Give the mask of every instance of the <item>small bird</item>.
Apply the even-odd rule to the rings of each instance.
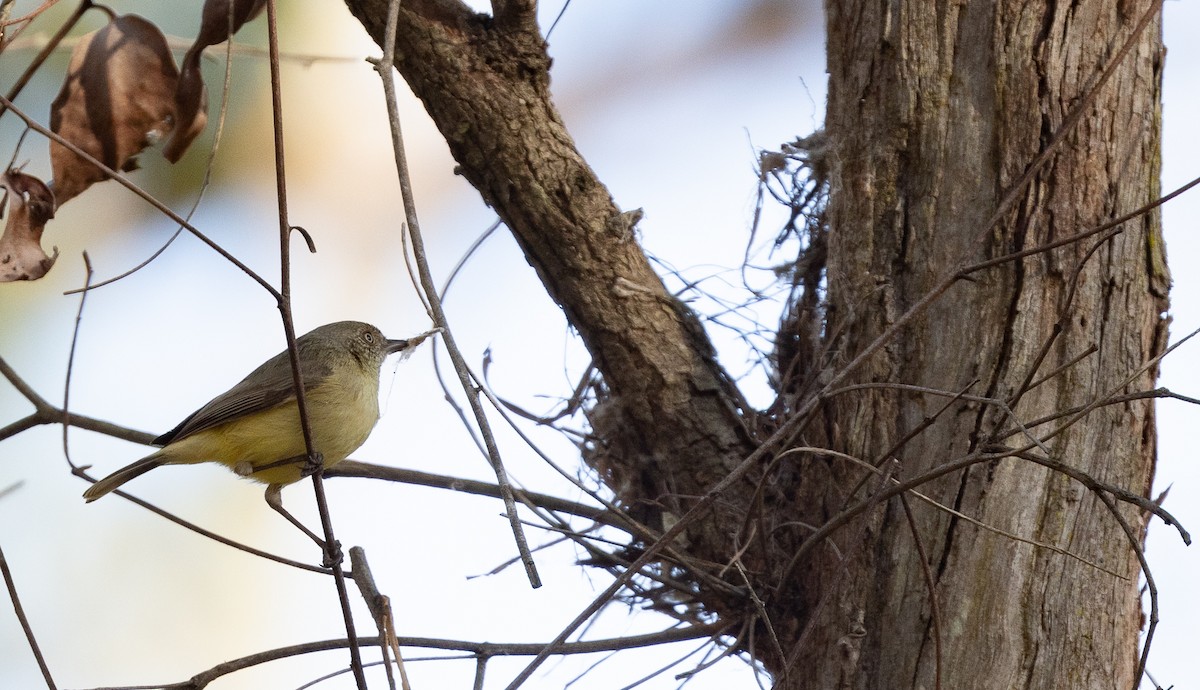
[[[304,529],[281,505],[280,489],[312,473],[307,462],[307,451],[301,427],[289,354],[286,350],[262,364],[231,389],[209,402],[152,443],[162,448],[96,482],[82,496],[90,503],[146,472],[163,465],[217,462],[230,467],[236,474],[267,484],[267,504]],[[318,327],[296,341],[314,450],[321,455],[324,468],[340,462],[364,443],[379,418],[378,396],[380,370],[386,355],[411,350],[440,328],[406,340],[387,340],[378,328],[364,322],[344,321]]]

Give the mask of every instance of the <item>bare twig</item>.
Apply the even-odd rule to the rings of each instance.
[[[1035,377],[1059,336],[1066,331],[1074,315],[1071,308],[1078,290],[1080,277],[1088,262],[1104,244],[1116,237],[1121,231],[1114,228],[1095,241],[1078,261],[1070,277],[1066,294],[1059,307],[1060,317],[1053,325],[1050,332],[1044,340],[1040,349],[1029,366],[1025,377],[1015,391],[1007,398],[1006,405],[1010,408],[1015,408],[1024,395],[1031,389]]]
[[[724,649],[713,658],[704,660],[694,668],[676,675],[675,680],[686,680],[711,667],[721,660],[736,653],[742,649],[743,640],[747,639],[752,633],[754,626],[753,620],[748,619],[743,622],[741,630],[731,643],[724,645]],[[756,663],[751,655],[749,662],[757,676],[761,671],[761,664]],[[718,645],[721,634],[716,634],[709,640],[710,645]]]
[[[43,656],[20,601],[12,574],[2,550],[0,548],[0,574],[4,579],[13,608],[24,632],[26,639],[42,673],[48,690],[57,690],[48,666]]]
[[[766,609],[765,603],[755,590],[751,581],[742,564],[739,560],[734,564],[742,579],[749,597],[755,607],[758,618],[762,623],[766,630],[772,646],[773,652],[778,655],[778,659],[784,659],[785,655],[779,637]]]
[[[705,641],[702,645],[678,658],[672,660],[666,664],[650,672],[633,682],[623,686],[618,690],[631,690],[647,682],[681,664],[702,651],[711,647],[712,641]],[[675,676],[676,680],[686,678],[692,671],[686,671]],[[724,658],[724,655],[720,655],[717,660]],[[703,660],[700,665],[704,665]]]
[[[473,412],[501,490],[507,516],[531,586],[536,588],[542,585],[518,517],[512,489],[478,394],[472,383],[465,361],[456,343],[437,294],[437,290],[426,258],[412,193],[396,102],[393,71],[394,51],[400,1],[391,0],[383,43],[383,56],[375,65],[382,80],[397,171],[404,206],[406,221],[423,290],[432,310],[436,325],[443,329],[443,339]]]
[[[290,559],[243,544],[213,532],[181,518],[149,502],[118,489],[113,493],[180,526],[217,542],[244,552],[253,555],[284,565],[320,574],[331,574],[330,569]],[[90,481],[96,481],[84,472],[86,466],[73,473]]]
[[[379,635],[384,642],[380,647],[390,689],[395,690],[395,681],[389,660],[389,650],[394,654],[400,675],[403,690],[411,690],[404,666],[404,662],[397,643],[393,617],[388,597],[378,591],[363,548],[355,546],[349,550],[352,567],[353,578],[376,624]]]
[[[1098,346],[1094,342],[1085,349],[1085,350],[1029,384],[1028,389],[1032,390],[1044,383],[1052,379],[1081,361],[1085,359],[1099,350]]]
[[[62,412],[62,444],[64,456],[72,470],[77,469],[70,456],[69,445],[70,414],[69,409],[70,388],[76,351],[83,312],[86,302],[86,292],[84,292],[79,301],[68,357],[64,386]],[[94,273],[86,250],[82,255],[85,268],[85,289],[91,282]]]
[[[55,4],[57,4],[58,0],[43,0],[41,5],[22,16],[15,19],[9,19],[0,24],[0,26],[8,26],[32,21],[35,18]]]
[[[15,100],[36,72],[78,22],[84,13],[93,6],[92,0],[81,0],[79,5],[57,30],[9,90],[6,100],[10,102]],[[0,105],[0,117],[7,111],[8,102]]]
[[[1055,545],[1023,537],[1014,533],[995,527],[953,508],[949,507],[916,490],[912,489],[900,496],[910,494],[936,509],[984,530],[1017,542],[1053,552],[1073,559],[1119,579],[1127,579],[1126,577],[1100,564],[1085,558],[1073,552]],[[874,474],[882,474],[882,470],[863,459],[829,449],[810,447],[793,447],[780,456],[785,457],[794,454],[824,455],[841,459],[863,468]],[[899,480],[893,477],[890,482],[898,484]],[[811,525],[809,529],[816,530]]]
[[[409,469],[370,464],[347,459],[326,471],[326,478],[343,477],[369,478],[432,487],[496,498],[501,496],[500,486],[491,483],[423,472]],[[514,489],[514,496],[526,504],[567,513],[592,520],[605,525],[628,531],[629,525],[605,509],[578,503],[547,494]]]
[[[900,494],[899,498],[917,550],[917,555],[928,591],[930,604],[930,619],[935,653],[934,664],[934,690],[942,690],[942,649],[940,608],[938,602],[937,584],[929,568],[928,557],[910,505],[905,494]]]
[[[248,668],[277,660],[319,652],[346,648],[349,643],[344,639],[333,639],[282,647],[231,660],[200,673],[185,681],[151,686],[165,690],[201,690],[217,679]],[[717,623],[678,628],[647,634],[561,644],[554,647],[553,653],[565,655],[574,654],[589,654],[620,649],[631,649],[718,635],[730,627],[727,623]],[[397,637],[400,646],[433,649],[467,651],[479,658],[490,658],[498,656],[531,656],[543,649],[545,643],[492,643],[417,637]],[[382,643],[379,637],[362,637],[357,644],[364,646],[377,646]]]
[[[1029,256],[1046,252],[1059,247],[1077,243],[1089,237],[1117,227],[1162,205],[1200,184],[1199,176],[1171,192],[1124,215],[1095,227],[1038,246],[979,262],[963,267],[959,275],[963,277],[982,270],[1014,261]]]
[[[1145,672],[1150,648],[1158,621],[1158,596],[1156,584],[1145,556],[1141,538],[1121,513],[1114,498],[1104,492],[1093,489],[1093,493],[1100,499],[1122,528],[1138,561],[1146,582],[1146,586],[1150,596],[1151,608],[1138,665],[1134,678],[1132,690],[1138,690],[1142,676]]]
[[[347,634],[351,668],[359,690],[367,689],[345,578],[340,567],[342,557],[339,544],[335,537],[322,479],[322,462],[314,444],[311,420],[309,419],[291,308],[290,250],[292,226],[288,219],[286,180],[284,158],[283,118],[277,20],[277,0],[267,0],[267,16],[274,141],[274,153],[280,233],[281,280],[278,298],[292,368],[299,419],[309,459],[317,469],[312,475],[313,488],[324,537],[325,563],[332,572]],[[232,17],[235,4],[229,3],[229,11]]]
[[[0,441],[35,426],[59,423],[63,422],[64,412],[48,402],[33,390],[1,356],[0,359],[0,373],[34,406],[35,412],[0,429]],[[154,435],[138,431],[83,415],[71,414],[68,422],[73,426],[137,443],[148,444],[154,439]]]
[[[1163,386],[1152,390],[1134,392],[1126,394],[1108,396],[1102,400],[1098,406],[1093,403],[1075,406],[1054,412],[1026,422],[1022,428],[1003,429],[995,437],[998,441],[1018,434],[1027,433],[1027,429],[1036,427],[1060,419],[1074,417],[1084,411],[1100,406],[1106,406],[1127,403],[1136,400],[1142,400],[1162,398],[1179,400],[1194,405],[1200,405],[1200,399],[1194,398],[1173,392]]]

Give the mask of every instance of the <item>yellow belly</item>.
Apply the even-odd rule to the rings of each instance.
[[[241,475],[268,484],[289,484],[301,479],[306,448],[295,401],[291,400],[279,406],[248,415],[191,435],[167,445],[158,453],[166,464],[188,464],[204,462],[220,462]],[[329,467],[343,460],[364,443],[378,419],[378,385],[341,387],[332,376],[316,389],[308,392],[306,401],[315,450],[322,455],[324,467]]]

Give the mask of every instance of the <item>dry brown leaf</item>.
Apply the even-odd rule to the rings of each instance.
[[[134,157],[148,146],[160,140],[170,132],[175,122],[175,93],[178,81],[178,72],[164,36],[155,25],[137,15],[124,15],[83,39],[74,50],[65,83],[51,107],[51,129],[112,169],[130,170],[136,167]],[[106,174],[57,142],[51,142],[51,155],[55,192],[60,205],[87,189],[91,184],[106,179]]]
[[[207,0],[202,11],[201,28],[195,41],[182,60],[180,77],[175,97],[179,125],[164,150],[164,156],[172,163],[177,162],[184,154],[191,143],[205,128],[207,121],[207,95],[200,68],[201,57],[205,48],[225,41],[242,26],[260,13],[265,6],[265,0],[231,0]]]
[[[246,23],[257,17],[265,7],[267,0],[232,0],[232,18],[230,14],[230,0],[206,0],[202,10],[201,27],[193,48],[200,45],[200,49],[223,42],[239,30]]]
[[[56,208],[54,195],[45,183],[33,176],[10,169],[0,179],[0,185],[7,189],[8,217],[4,232],[0,239],[0,282],[39,279],[47,273],[58,257],[58,251],[55,247],[53,257],[47,256],[40,244],[45,224],[53,217]]]
[[[207,121],[207,95],[200,69],[200,61],[203,48],[196,50],[194,46],[184,57],[181,67],[181,73],[174,99],[180,126],[176,128],[170,140],[164,148],[163,155],[170,163],[175,163],[182,157],[194,139],[205,129]]]

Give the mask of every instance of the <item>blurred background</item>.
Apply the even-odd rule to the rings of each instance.
[[[663,265],[735,290],[754,215],[757,152],[812,132],[823,120],[825,77],[820,3],[809,0],[695,1],[541,3],[542,27],[558,21],[549,39],[554,93],[570,133],[623,209],[643,208],[642,241]],[[0,499],[0,541],[35,632],[60,687],[175,683],[226,660],[280,646],[345,636],[331,580],[223,547],[115,497],[85,506],[63,454],[102,475],[147,453],[144,447],[91,433],[45,425],[0,443],[0,490],[18,485]],[[313,235],[318,253],[293,244],[293,300],[298,333],[341,318],[371,321],[393,338],[414,334],[430,326],[403,269],[400,202],[378,76],[364,59],[380,53],[340,1],[313,0],[281,7],[286,146],[291,220]],[[160,434],[283,346],[277,311],[268,294],[197,240],[184,234],[148,268],[88,295],[69,388],[71,411]],[[576,549],[563,545],[535,553],[545,586],[531,591],[519,566],[479,578],[516,555],[499,501],[418,487],[338,478],[325,483],[342,545],[364,546],[381,590],[392,598],[399,635],[526,643],[551,639],[610,579],[575,565]],[[42,397],[61,405],[79,297],[62,294],[84,284],[84,249],[100,281],[129,269],[160,248],[176,227],[117,184],[108,181],[61,209],[42,242],[62,255],[44,280],[0,286],[0,354]],[[573,389],[588,360],[508,234],[490,235],[456,279],[445,304],[461,348],[499,394],[537,413],[548,412]],[[260,56],[239,51],[211,184],[192,222],[273,283],[279,272],[267,62]],[[426,345],[406,362],[385,364],[383,419],[356,459],[481,480],[495,480],[436,381],[432,347]],[[219,466],[159,469],[129,485],[132,492],[230,538],[305,562],[320,560],[312,544],[265,507],[260,485],[235,481]],[[495,218],[454,169],[444,143],[401,81],[401,113],[421,223],[434,272],[442,281]],[[1200,595],[1194,585],[1200,557],[1159,524],[1152,525],[1147,549],[1163,607],[1149,668],[1162,686],[1198,687],[1193,651],[1200,645]],[[1199,10],[1193,3],[1166,3],[1164,192],[1195,176]],[[671,688],[703,659],[700,642],[551,661],[526,686],[532,688],[618,689],[692,653],[686,660],[640,687]],[[1200,480],[1187,431],[1200,411],[1170,400],[1159,404],[1160,459],[1155,492],[1173,485],[1165,506],[1194,531],[1200,526]],[[225,50],[218,46],[204,65],[211,103],[209,128],[178,167],[149,150],[132,178],[178,211],[191,208],[213,138]],[[1191,219],[1200,216],[1200,200],[1184,195],[1163,211],[1173,275],[1173,337],[1200,327],[1200,280],[1186,267],[1200,256]],[[296,687],[345,665],[344,651],[271,663],[213,683],[219,689]],[[0,689],[44,687],[9,604],[0,601]],[[506,463],[520,486],[586,500],[495,419]],[[182,51],[196,33],[200,3],[112,2],[112,8],[153,19]],[[50,9],[0,60],[0,88],[6,89],[73,5]],[[589,639],[655,631],[672,624],[666,616],[613,605],[587,631]],[[16,103],[44,123],[70,53],[62,50],[41,70]],[[763,402],[768,390],[750,348],[730,331],[713,328],[724,361]],[[474,661],[410,662],[408,672],[417,688],[470,688]],[[1194,345],[1186,345],[1164,363],[1162,385],[1200,397]],[[689,688],[757,688],[747,665],[728,659],[694,677]],[[574,473],[579,453],[561,434],[537,433],[538,444]],[[0,427],[31,412],[29,403],[6,382],[0,384]],[[17,156],[34,175],[50,178],[45,142],[31,135]],[[310,525],[318,524],[306,483],[283,492],[290,509]],[[486,687],[502,687],[527,661],[492,660]],[[12,115],[0,120],[0,139],[10,154],[23,129]],[[238,45],[265,46],[263,19],[239,32]],[[780,216],[769,204],[760,232],[769,238]],[[367,610],[355,601],[359,630],[373,635]],[[102,18],[91,12],[77,33],[98,28]],[[529,528],[535,546],[555,537]],[[41,3],[17,1],[13,17]],[[345,676],[319,687],[353,687]],[[772,325],[772,306],[763,305],[762,320]]]

